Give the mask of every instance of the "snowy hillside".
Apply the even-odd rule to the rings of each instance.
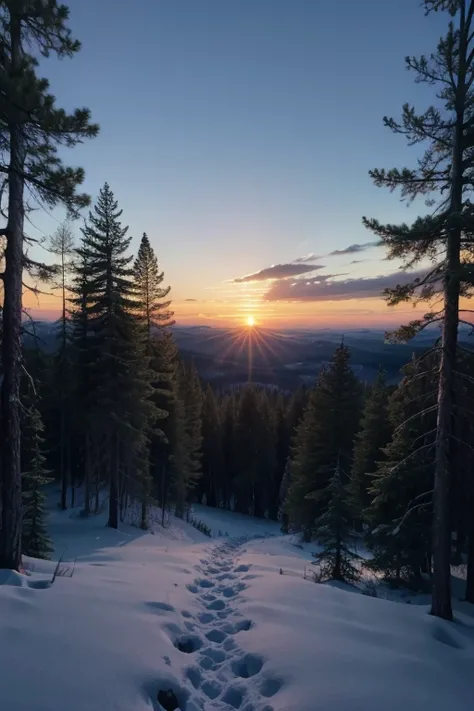
[[[291,538],[280,536],[276,525],[224,512],[200,509],[195,513],[223,537],[211,540],[181,521],[151,536],[129,526],[119,533],[105,528],[101,516],[85,521],[68,513],[53,512],[51,523],[57,554],[67,548],[65,559],[77,558],[73,577],[57,577],[52,587],[48,587],[55,564],[30,561],[31,575],[10,574],[0,579],[0,708],[6,711],[145,711],[179,708],[183,711],[215,710],[266,711],[415,711],[426,707],[433,711],[465,711],[473,707],[474,621],[460,612],[454,625],[428,616],[428,608],[375,599],[331,586],[314,584],[302,577],[309,554],[294,545]]]

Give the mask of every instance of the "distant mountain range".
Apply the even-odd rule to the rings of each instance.
[[[389,382],[395,383],[401,378],[400,369],[415,355],[419,355],[429,347],[439,335],[438,329],[426,329],[408,344],[393,344],[385,342],[384,331],[374,329],[355,329],[350,331],[333,329],[273,331],[258,327],[251,329],[230,329],[201,326],[182,327],[176,326],[173,330],[182,358],[187,362],[194,362],[202,379],[223,388],[251,381],[288,390],[295,390],[301,383],[311,384],[322,367],[331,359],[335,348],[342,340],[351,348],[353,368],[362,381],[372,382],[380,365],[386,370]],[[56,339],[54,325],[49,322],[38,322],[34,327],[40,347],[49,352],[54,351]],[[461,336],[468,347],[473,347],[473,340],[465,330]],[[25,345],[32,346],[34,342],[32,335],[25,335]],[[27,329],[31,333],[31,327],[27,325]]]

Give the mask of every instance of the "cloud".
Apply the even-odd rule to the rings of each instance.
[[[373,241],[368,243],[358,244],[353,244],[344,249],[331,251],[328,256],[337,256],[342,255],[353,254],[361,252],[366,250],[372,247],[380,246],[381,242],[379,241]]]
[[[303,264],[313,262],[323,258],[321,255],[317,255],[313,253],[311,253],[307,255],[294,260],[293,261],[294,264]]]
[[[289,263],[285,264],[280,264],[269,267],[254,273],[233,279],[233,283],[237,283],[254,282],[272,280],[284,280],[288,278],[293,277],[312,272],[316,270],[324,268],[324,265],[309,265],[294,263]]]
[[[191,298],[188,298],[184,299],[184,302],[197,302],[197,299]]]
[[[353,299],[361,299],[381,296],[382,291],[387,288],[393,288],[399,284],[418,277],[422,277],[427,273],[423,270],[409,273],[405,280],[399,271],[387,275],[368,278],[349,279],[333,281],[335,275],[326,275],[314,277],[310,279],[298,279],[294,281],[280,280],[271,285],[264,297],[267,301],[337,301]]]

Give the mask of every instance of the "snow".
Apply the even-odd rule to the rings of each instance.
[[[429,616],[427,607],[367,597],[346,586],[318,585],[304,578],[314,546],[300,545],[294,536],[281,536],[276,524],[197,506],[194,514],[223,537],[209,539],[185,522],[174,521],[165,531],[156,527],[154,536],[127,525],[117,532],[105,528],[105,514],[85,520],[69,512],[52,511],[50,523],[57,557],[65,551],[63,568],[69,576],[52,579],[57,563],[27,560],[28,575],[0,572],[0,708],[11,711],[162,711],[157,701],[158,691],[172,689],[182,711],[382,711],[408,711],[428,708],[432,711],[464,711],[473,707],[474,619],[458,610],[456,623],[448,623]]]

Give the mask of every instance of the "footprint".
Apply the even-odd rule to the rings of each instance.
[[[213,681],[207,681],[202,684],[202,690],[211,701],[218,697],[222,690],[221,686],[217,683]]]
[[[205,601],[211,602],[217,599],[215,595],[211,593],[206,593],[208,594],[202,595],[202,599]]]
[[[234,570],[234,572],[238,573],[241,572],[248,572],[250,565],[245,565],[244,564],[237,566]]]
[[[182,610],[181,613],[181,615],[185,618],[191,618],[192,616],[190,612],[186,610]]]
[[[274,696],[282,687],[284,682],[280,679],[275,677],[267,677],[263,682],[260,687],[260,692],[264,697],[269,698]]]
[[[192,667],[188,667],[185,671],[187,677],[195,689],[199,689],[202,679],[202,675],[199,669]]]
[[[223,647],[227,652],[232,651],[236,646],[235,640],[231,638],[227,638],[224,642]]]
[[[230,598],[235,597],[238,593],[238,591],[236,589],[229,587],[222,589],[222,593],[225,597]]]
[[[194,623],[187,621],[184,624],[184,628],[185,626],[186,630],[191,632],[194,631],[194,630],[196,626]]]
[[[174,646],[180,651],[187,654],[190,654],[200,649],[203,645],[203,641],[196,635],[191,635],[187,636],[183,635],[174,642]]]
[[[173,606],[167,603],[163,602],[146,602],[145,604],[150,608],[158,612],[158,614],[165,612],[172,612],[176,609]]]
[[[208,612],[203,612],[198,615],[198,619],[201,624],[207,624],[215,620],[215,616],[212,613]]]
[[[240,688],[231,686],[226,691],[222,698],[222,701],[235,709],[239,709],[242,703],[243,699],[243,692]]]
[[[207,656],[203,656],[199,661],[199,666],[200,664],[201,668],[207,671],[216,669],[215,668],[215,664],[213,660],[209,657]]]
[[[227,635],[226,633],[222,631],[217,629],[212,629],[214,630],[211,630],[205,635],[208,640],[212,642],[219,643],[223,642]]]
[[[186,586],[189,591],[194,594],[195,594],[198,592],[198,588],[196,585],[192,584],[187,584]]]
[[[247,619],[242,619],[244,620],[239,620],[235,625],[236,632],[243,631],[248,631],[253,626],[253,622],[251,620]]]
[[[224,610],[225,606],[226,606],[224,601],[219,599],[214,599],[207,607],[208,610],[213,610],[220,611]]]
[[[202,588],[210,588],[214,587],[215,583],[208,579],[202,579],[198,581],[198,585]]]
[[[226,660],[226,656],[223,651],[210,647],[208,647],[202,650],[201,654],[211,659],[216,663],[221,663]]]
[[[249,653],[239,659],[234,661],[231,666],[233,671],[236,676],[245,679],[253,677],[260,672],[264,663],[264,659],[260,655]],[[274,694],[268,694],[265,696],[270,696]]]

